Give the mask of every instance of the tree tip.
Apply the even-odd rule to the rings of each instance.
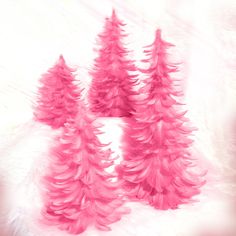
[[[156,37],[161,38],[161,29],[157,29],[156,32]]]
[[[157,42],[161,42],[166,46],[168,47],[175,46],[174,44],[167,42],[166,41],[162,39],[161,29],[157,29],[156,31],[156,35],[155,40]]]
[[[59,58],[59,62],[64,63],[65,63],[65,60],[62,54],[60,54]]]
[[[115,8],[112,8],[112,18],[117,18],[116,12]]]

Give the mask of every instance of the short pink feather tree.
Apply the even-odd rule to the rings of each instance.
[[[127,119],[124,129],[123,142],[123,160],[117,170],[120,176],[123,180],[123,186],[126,191],[128,196],[132,199],[140,199],[159,209],[176,209],[180,204],[192,202],[192,197],[200,192],[200,188],[204,183],[203,173],[191,168],[194,163],[190,148],[193,141],[190,136],[194,129],[188,126],[188,120],[185,116],[186,112],[181,109],[181,104],[177,100],[180,94],[174,85],[174,82],[169,73],[177,71],[176,66],[170,65],[167,60],[167,49],[172,45],[164,41],[161,37],[161,31],[157,29],[154,43],[149,46],[150,49],[143,51],[148,55],[148,59],[144,60],[150,64],[149,68],[143,71],[147,77],[142,91],[145,98],[137,105],[136,110],[132,119]]]
[[[104,117],[125,117],[130,116],[133,110],[133,102],[135,93],[134,91],[134,87],[137,81],[135,73],[136,68],[132,60],[128,60],[128,50],[123,45],[123,40],[126,35],[122,27],[125,25],[118,19],[114,9],[111,18],[107,18],[103,32],[99,36],[100,48],[98,52],[99,54],[95,61],[93,68],[91,72],[92,80],[88,96],[91,110],[99,116]]]
[[[50,126],[55,129],[62,127],[68,118],[72,118],[76,116],[78,109],[77,101],[80,96],[80,92],[75,83],[75,78],[73,74],[74,70],[68,67],[62,55],[61,55],[57,63],[45,73],[42,77],[40,81],[41,85],[38,92],[38,100],[36,104],[34,114],[35,120],[46,124]]]
[[[109,149],[103,149],[107,147],[100,142],[97,136],[100,132],[97,125],[94,124],[94,119],[81,103],[79,107],[80,112],[76,119],[70,119],[66,124],[61,135],[56,138],[56,142],[50,153],[50,163],[48,167],[47,173],[43,181],[44,188],[43,195],[43,199],[44,205],[42,213],[43,218],[42,220],[44,224],[57,226],[60,230],[64,230],[72,234],[79,234],[86,230],[88,226],[92,225],[101,230],[110,230],[109,224],[117,221],[121,219],[122,215],[130,211],[123,206],[124,201],[119,182],[115,174],[106,169],[113,164],[114,160]]]

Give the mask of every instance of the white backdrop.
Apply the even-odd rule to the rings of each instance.
[[[91,80],[88,73],[96,56],[94,51],[97,34],[101,32],[105,17],[110,16],[112,8],[116,9],[119,18],[127,24],[125,28],[129,35],[126,42],[133,52],[131,55],[139,66],[139,60],[143,58],[142,47],[152,42],[156,28],[160,27],[166,40],[176,45],[172,52],[173,59],[183,62],[178,77],[182,79],[185,92],[185,101],[192,123],[199,129],[196,133],[194,148],[202,154],[206,167],[210,169],[208,182],[199,198],[200,202],[190,206],[184,206],[178,211],[157,211],[150,207],[131,203],[132,213],[126,216],[119,222],[113,225],[113,231],[108,233],[98,232],[92,229],[88,230],[85,235],[105,235],[140,236],[145,234],[151,236],[200,236],[200,232],[219,226],[218,231],[229,229],[229,225],[235,216],[231,216],[231,197],[234,197],[234,185],[228,181],[233,178],[234,173],[235,143],[235,136],[232,131],[236,118],[235,114],[236,100],[236,84],[234,74],[236,70],[236,2],[232,0],[122,0],[10,0],[6,1],[0,0],[0,130],[0,184],[3,193],[2,208],[3,221],[9,220],[10,228],[20,236],[32,235],[36,236],[63,235],[37,226],[31,214],[40,207],[36,181],[33,176],[43,170],[45,157],[51,132],[49,128],[31,122],[32,108],[37,90],[38,80],[42,73],[46,72],[55,62],[61,53],[69,65],[78,69],[76,77],[86,92]],[[113,141],[112,147],[115,152],[119,153],[119,139],[121,130],[115,119],[107,121],[104,128],[105,134],[100,137],[105,141]]]

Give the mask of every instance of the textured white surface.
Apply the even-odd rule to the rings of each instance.
[[[0,46],[0,153],[0,181],[5,198],[2,212],[7,214],[11,228],[17,236],[25,236],[32,235],[37,236],[64,235],[44,228],[40,228],[34,219],[34,215],[40,208],[40,200],[37,185],[37,175],[43,171],[45,157],[52,133],[50,129],[31,122],[32,110],[39,77],[43,73],[54,64],[60,53],[64,55],[68,64],[78,69],[77,78],[83,88],[87,89],[90,82],[88,72],[93,62],[96,35],[101,31],[105,17],[110,15],[112,7],[116,8],[118,16],[127,23],[126,30],[131,34],[127,39],[128,47],[133,51],[132,56],[139,61],[142,57],[142,46],[149,44],[153,39],[153,34],[156,27],[161,27],[166,39],[177,46],[173,51],[173,60],[182,60],[181,72],[177,76],[183,79],[183,85],[186,93],[185,100],[190,117],[194,125],[199,129],[196,135],[194,148],[203,154],[205,160],[210,169],[208,184],[204,187],[203,193],[197,198],[201,201],[193,205],[184,206],[175,211],[157,211],[148,206],[135,203],[131,204],[132,213],[126,216],[119,222],[113,225],[111,232],[105,233],[90,229],[83,235],[132,236],[201,236],[200,231],[216,228],[216,232],[223,230],[236,218],[230,210],[232,206],[229,201],[234,196],[235,190],[225,177],[230,177],[234,174],[235,140],[231,133],[233,118],[235,123],[236,91],[235,73],[236,69],[236,4],[234,0],[129,0],[125,1],[113,0],[51,0],[13,0],[5,1],[1,0],[0,5],[0,27],[1,31]],[[108,119],[104,128],[105,134],[100,137],[105,142],[113,141],[111,148],[119,155],[119,138],[122,130],[117,126],[118,121]]]

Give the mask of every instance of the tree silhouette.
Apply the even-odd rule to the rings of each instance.
[[[90,225],[94,225],[101,230],[110,230],[108,225],[119,220],[124,213],[128,210],[122,207],[123,201],[122,195],[120,189],[120,181],[114,181],[115,175],[106,171],[106,168],[110,167],[113,163],[110,150],[103,150],[106,145],[101,144],[97,136],[99,132],[98,128],[94,125],[94,119],[81,103],[79,107],[80,112],[75,119],[71,119],[66,123],[62,133],[56,140],[55,145],[50,152],[51,162],[49,166],[48,172],[44,179],[44,185],[47,191],[44,194],[44,198],[43,219],[44,223],[51,225],[57,225],[61,230],[65,230],[73,234],[77,234],[83,232]]]
[[[74,82],[75,79],[73,74],[74,70],[70,68],[66,65],[65,61],[62,55],[61,55],[57,63],[53,67],[49,69],[47,73],[43,75],[40,81],[41,85],[39,89],[38,99],[34,114],[35,116],[35,120],[46,124],[53,128],[57,128],[62,127],[68,118],[72,118],[76,116],[78,109],[77,101],[80,96],[80,92]]]
[[[123,117],[130,116],[133,110],[132,106],[134,92],[133,87],[136,83],[134,72],[136,69],[132,61],[127,58],[128,54],[128,50],[123,45],[122,39],[126,36],[122,27],[125,25],[118,19],[114,9],[111,18],[107,18],[106,21],[103,33],[99,35],[99,39],[101,46],[98,57],[95,60],[93,69],[91,73],[92,77],[92,81],[89,93],[90,109],[100,116],[109,117]]]
[[[188,126],[188,120],[185,116],[186,112],[181,109],[181,105],[177,100],[180,96],[169,73],[177,71],[177,67],[168,63],[167,50],[172,44],[164,41],[161,37],[161,31],[157,29],[155,40],[144,52],[147,54],[148,58],[143,61],[149,63],[148,69],[142,71],[146,74],[145,85],[141,90],[145,98],[137,104],[136,111],[132,119],[128,119],[124,128],[123,145],[123,151],[124,159],[121,164],[117,169],[121,178],[124,180],[123,185],[126,190],[129,197],[133,199],[141,199],[148,202],[156,208],[161,209],[177,208],[180,204],[190,202],[192,197],[200,192],[200,187],[204,182],[202,177],[202,173],[196,173],[196,170],[190,167],[194,164],[190,148],[192,143],[190,136],[194,129]]]

